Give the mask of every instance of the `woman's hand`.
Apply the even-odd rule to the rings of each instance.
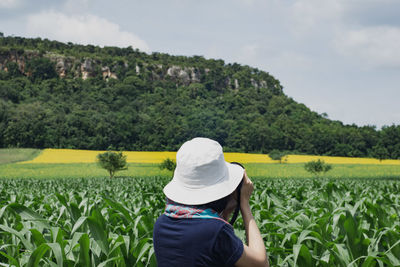
[[[261,235],[251,211],[249,200],[254,189],[253,184],[247,175],[245,170],[241,192],[241,211],[246,234],[247,241],[247,245],[244,245],[244,250],[242,255],[236,263],[235,266],[241,267],[244,266],[257,266],[268,267],[269,263],[264,242]]]
[[[245,169],[244,174],[242,188],[241,187],[241,192],[240,196],[241,206],[243,205],[247,205],[249,202],[249,200],[254,189],[254,186],[252,182],[248,176]]]

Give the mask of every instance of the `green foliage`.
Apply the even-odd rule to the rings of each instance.
[[[161,170],[166,169],[170,171],[174,171],[176,167],[176,163],[175,160],[168,158],[164,160],[162,161],[164,162],[160,163],[159,167]]]
[[[389,158],[400,159],[400,125],[385,126],[380,131],[371,126],[359,127],[329,120],[325,114],[318,114],[283,94],[281,83],[265,71],[235,63],[227,65],[223,60],[206,59],[200,56],[186,57],[158,53],[146,54],[131,48],[104,47],[57,42],[38,38],[33,39],[7,36],[0,39],[0,56],[10,71],[0,71],[0,147],[71,148],[105,150],[111,143],[115,149],[163,151],[177,150],[184,141],[197,136],[205,136],[219,141],[227,151],[265,153],[274,149],[281,151],[298,151],[305,154],[360,157],[359,156],[375,157],[373,147],[380,143],[387,151]],[[85,59],[92,60],[93,73],[85,80],[76,77]],[[55,66],[56,60],[65,58],[66,78],[58,78]],[[100,67],[108,67],[112,73],[117,74],[117,79],[103,79]],[[26,59],[25,70],[10,58]],[[175,76],[170,75],[174,67],[177,71]],[[32,115],[26,112],[32,109]]]
[[[53,179],[0,179],[0,261],[3,265],[24,266],[30,265],[45,266],[156,266],[152,237],[154,224],[158,216],[162,214],[165,207],[165,197],[161,191],[170,178],[160,177],[139,178]],[[265,241],[271,266],[398,266],[400,259],[400,225],[398,208],[400,204],[400,183],[398,179],[341,179],[319,179],[253,179],[255,189],[251,200],[255,218]],[[243,222],[240,217],[235,224],[235,232],[244,240]]]
[[[101,153],[97,155],[97,159],[98,163],[100,166],[108,171],[110,175],[110,178],[114,177],[114,176],[117,171],[125,170],[127,169],[127,165],[126,158],[128,157],[121,152],[117,152],[107,151],[108,152]]]
[[[40,154],[40,150],[36,149],[19,149],[11,148],[9,149],[0,149],[0,164],[7,164],[17,162],[30,160],[34,158]]]
[[[164,199],[162,195],[152,193],[160,190],[160,184],[158,179],[100,179],[32,180],[0,180],[0,198],[2,205],[0,209],[0,262],[16,266],[156,266],[154,251],[152,249],[152,230],[155,219],[162,212]],[[4,193],[13,187],[19,191],[18,196]]]
[[[326,163],[322,160],[319,159],[315,161],[314,160],[306,163],[304,165],[305,170],[313,174],[318,175],[321,173],[325,173],[332,169],[332,165]]]
[[[389,158],[389,153],[388,151],[382,144],[378,144],[372,148],[372,153],[373,157],[380,160],[381,162],[384,158],[385,159]]]
[[[275,149],[275,150],[270,151],[268,155],[269,155],[269,157],[273,160],[278,160],[280,164],[286,161],[286,158],[285,158],[288,153],[285,151],[280,151]]]
[[[51,61],[47,58],[41,57],[40,58],[36,58],[29,60],[26,64],[26,68],[29,73],[30,73],[31,77],[34,81],[39,81],[47,79],[56,78],[59,76],[55,70],[55,63]]]
[[[17,63],[13,62],[9,62],[6,64],[7,70],[7,72],[9,76],[11,76],[15,77],[22,76],[22,75],[21,71],[20,71]]]

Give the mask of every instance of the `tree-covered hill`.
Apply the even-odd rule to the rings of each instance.
[[[400,158],[400,126],[388,126],[378,131],[374,126],[358,127],[354,125],[345,125],[338,121],[332,121],[300,104],[284,94],[280,82],[268,73],[251,67],[237,64],[225,64],[223,60],[206,59],[201,56],[185,57],[158,53],[146,54],[131,48],[101,47],[90,45],[78,45],[37,38],[5,37],[0,34],[0,147],[62,148],[148,150],[175,150],[185,141],[196,136],[205,136],[218,140],[227,151],[268,152],[273,149],[296,151],[301,153],[346,156],[366,156]]]

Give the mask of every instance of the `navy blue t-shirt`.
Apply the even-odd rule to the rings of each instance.
[[[187,219],[183,218],[179,219],[161,215],[157,220],[154,226],[153,236],[155,253],[157,261],[159,267],[168,266],[183,266],[187,267],[194,266],[233,266],[241,256],[244,248],[242,241],[235,235],[231,225],[221,220],[215,219],[193,218]]]

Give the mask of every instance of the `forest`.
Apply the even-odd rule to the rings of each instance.
[[[378,129],[374,126],[345,125],[339,121],[330,120],[326,114],[319,114],[286,95],[279,80],[266,72],[252,67],[235,64],[227,64],[221,59],[207,59],[202,56],[176,56],[160,53],[147,54],[132,48],[104,47],[57,42],[39,38],[24,38],[0,34],[0,147],[47,148],[70,148],[100,150],[108,149],[119,150],[174,151],[185,141],[196,136],[208,137],[219,141],[226,151],[264,153],[277,150],[300,154],[385,158],[400,159],[400,125],[389,125]]]

